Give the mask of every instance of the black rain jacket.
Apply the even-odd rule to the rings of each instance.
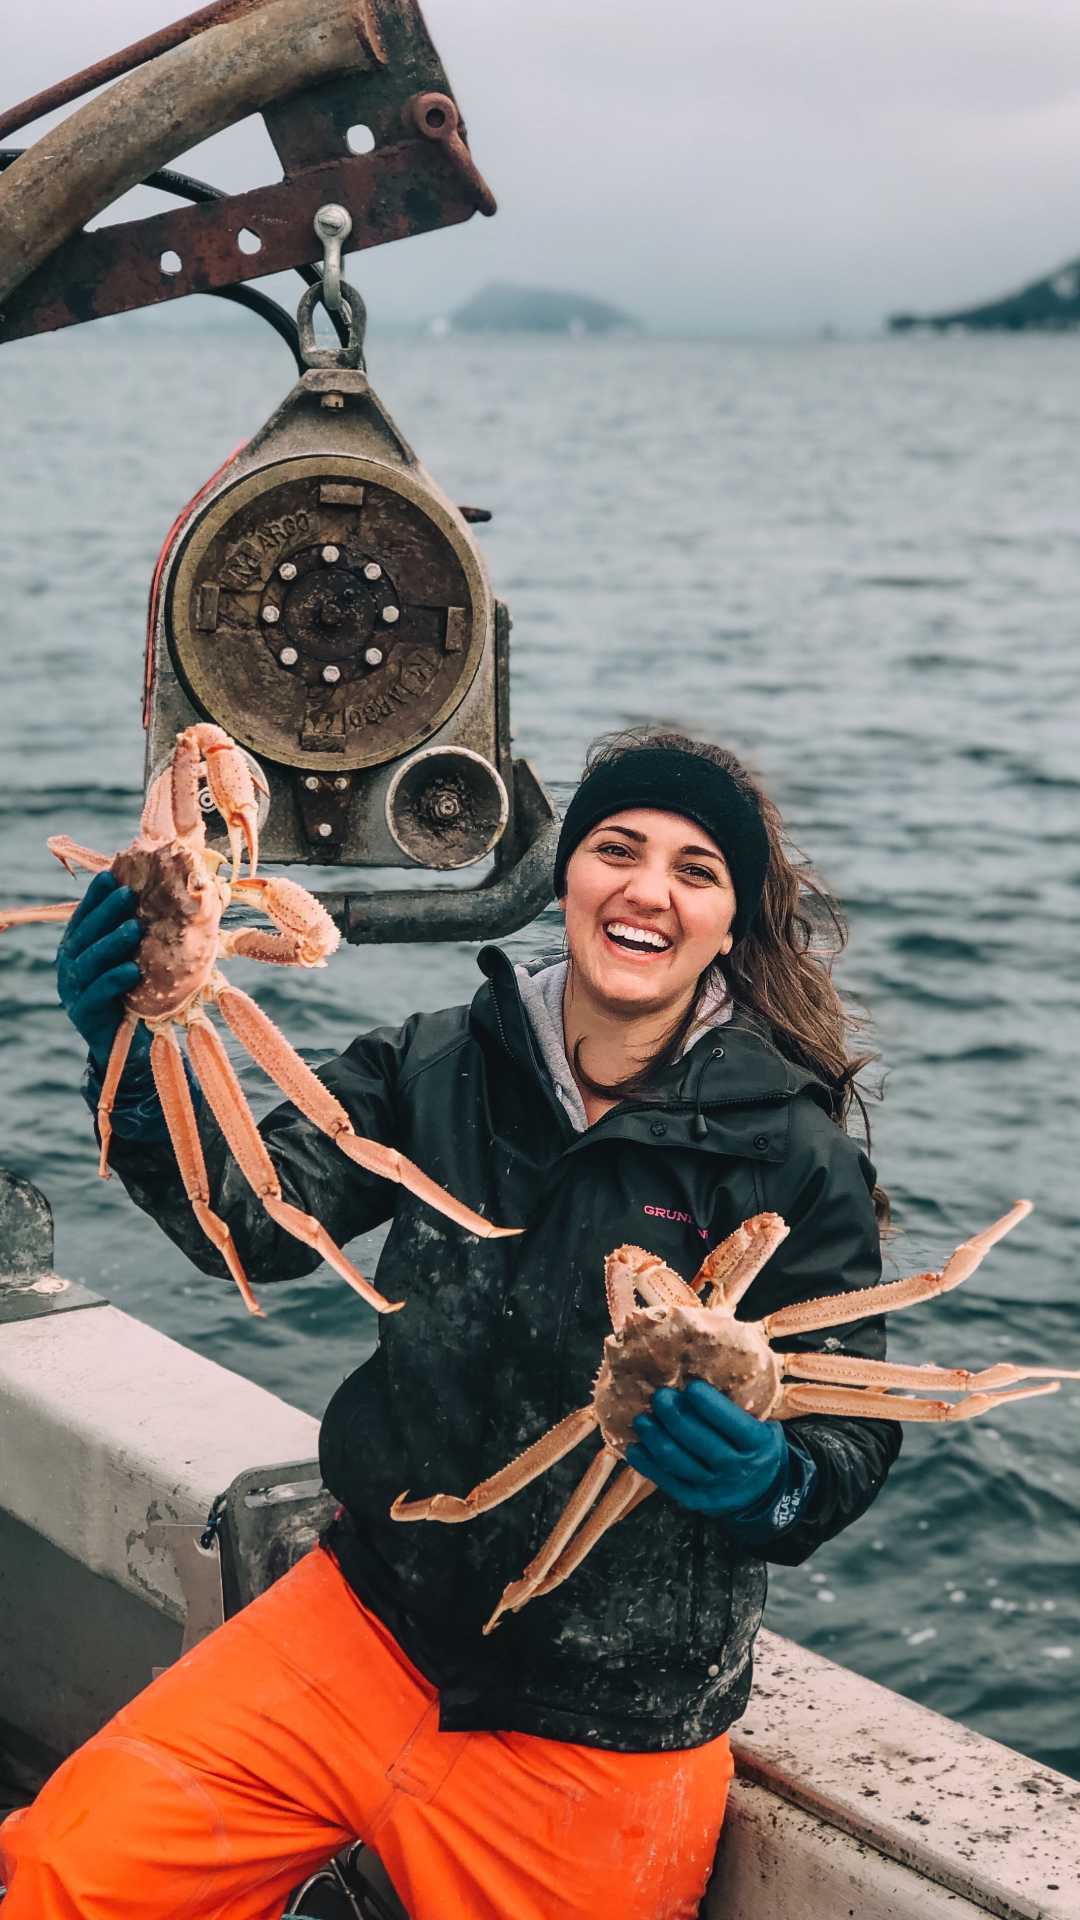
[[[345,1509],[327,1537],[348,1581],[439,1690],[444,1729],[502,1728],[627,1751],[690,1748],[718,1736],[743,1711],[751,1685],[751,1653],[767,1590],[763,1558],[796,1565],[869,1507],[900,1447],[897,1423],[811,1416],[791,1424],[818,1472],[797,1521],[763,1549],[741,1546],[720,1520],[692,1513],[660,1493],[609,1532],[567,1582],[482,1638],[481,1629],[505,1585],[533,1557],[599,1443],[591,1437],[540,1480],[471,1524],[394,1523],[388,1509],[398,1493],[466,1492],[588,1398],[607,1332],[604,1256],[621,1243],[644,1244],[689,1279],[708,1250],[745,1218],[764,1209],[783,1214],[792,1231],[742,1301],[739,1317],[758,1318],[784,1304],[876,1283],[881,1267],[869,1161],[831,1119],[828,1091],[740,1019],[706,1034],[668,1072],[653,1101],[621,1103],[581,1135],[573,1131],[540,1061],[509,958],[493,947],[478,956],[487,978],[470,1006],[411,1017],[399,1031],[374,1030],[319,1070],[360,1133],[399,1148],[454,1194],[498,1223],[528,1228],[522,1239],[478,1241],[398,1187],[361,1171],[287,1103],[261,1125],[287,1198],[318,1217],[340,1244],[392,1217],[376,1283],[406,1309],[379,1322],[379,1348],[333,1395],[321,1429],[321,1471]],[[255,1286],[311,1272],[316,1256],[274,1225],[242,1178],[212,1119],[201,1121],[212,1194]],[[114,1141],[111,1161],[131,1194],[204,1272],[226,1272],[194,1220],[169,1149]],[[884,1322],[878,1317],[783,1344],[812,1350],[826,1336],[852,1354],[884,1356]]]

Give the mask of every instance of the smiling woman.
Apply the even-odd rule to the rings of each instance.
[[[164,1675],[70,1761],[0,1834],[9,1887],[4,1920],[57,1920],[90,1911],[164,1920],[185,1885],[189,1919],[278,1920],[289,1889],[346,1842],[372,1839],[415,1920],[454,1912],[507,1920],[687,1920],[698,1908],[715,1852],[732,1764],[727,1732],[748,1698],[769,1560],[796,1565],[871,1505],[900,1446],[896,1422],[875,1417],[758,1418],[705,1379],[661,1388],[634,1421],[626,1468],[595,1507],[603,1536],[573,1574],[532,1579],[529,1607],[497,1602],[509,1574],[557,1545],[594,1425],[587,1407],[610,1321],[604,1270],[616,1248],[688,1281],[747,1218],[780,1215],[767,1257],[745,1289],[745,1316],[756,1320],[823,1295],[855,1295],[851,1322],[831,1328],[831,1351],[882,1360],[883,1316],[865,1311],[881,1266],[872,1166],[843,1128],[856,1070],[817,921],[839,941],[839,917],[808,913],[818,883],[788,860],[777,810],[729,753],[655,731],[600,743],[562,824],[554,880],[566,914],[568,960],[528,970],[491,947],[478,956],[486,978],[471,1002],[360,1036],[317,1072],[357,1134],[403,1153],[486,1219],[522,1223],[521,1237],[483,1238],[433,1213],[419,1194],[348,1159],[289,1102],[261,1123],[261,1141],[289,1203],[322,1220],[338,1246],[390,1219],[375,1281],[404,1311],[380,1319],[378,1351],[336,1390],[322,1425],[320,1467],[341,1508],[318,1549]],[[129,1191],[204,1271],[226,1275],[226,1264],[197,1226],[146,1080],[126,1067],[113,1112],[113,1167]],[[210,1197],[254,1283],[289,1280],[315,1267],[318,1249],[281,1230],[236,1169],[210,1112],[197,1121]],[[111,1041],[142,932],[114,892],[102,904],[102,936],[79,950],[80,978]],[[549,1429],[562,1436],[551,1471],[526,1471],[510,1501],[503,1468],[533,1462]],[[597,1447],[581,1481],[597,1496],[618,1462]],[[124,920],[127,967],[117,978],[115,920]],[[620,1526],[603,1506],[633,1488]]]
[[[566,814],[556,861],[556,885],[564,908],[569,958],[565,1015],[568,1049],[587,1109],[593,1119],[616,1099],[647,1093],[650,1079],[685,1053],[689,1038],[710,1015],[739,1006],[786,1058],[818,1075],[833,1093],[835,1119],[843,1125],[854,1102],[867,1115],[855,1078],[873,1056],[848,1050],[860,1023],[844,1005],[831,979],[831,964],[847,941],[840,909],[807,861],[792,862],[779,809],[731,751],[683,734],[643,726],[606,736],[591,747],[581,784]],[[874,1190],[880,1216],[887,1218],[887,1196]]]

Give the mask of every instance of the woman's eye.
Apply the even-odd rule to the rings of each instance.
[[[682,871],[695,879],[702,879],[709,882],[717,883],[719,877],[713,870],[697,866],[688,866]]]
[[[603,854],[615,853],[621,855],[629,854],[629,849],[622,843],[607,843],[597,847],[596,851]]]

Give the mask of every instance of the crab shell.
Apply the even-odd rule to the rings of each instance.
[[[228,899],[227,887],[210,873],[203,855],[179,842],[150,848],[137,843],[117,855],[110,868],[119,883],[131,888],[137,898],[137,916],[144,929],[137,955],[142,979],[125,1001],[128,1008],[148,1020],[164,1019],[181,1011],[208,982],[219,953],[219,924]]]
[[[702,1378],[722,1391],[744,1410],[765,1419],[781,1394],[780,1363],[756,1325],[702,1306],[638,1309],[629,1315],[622,1329],[607,1337],[594,1390],[594,1407],[605,1442],[621,1455],[636,1438],[632,1421],[649,1407],[655,1390],[663,1385],[681,1389],[691,1378]]]

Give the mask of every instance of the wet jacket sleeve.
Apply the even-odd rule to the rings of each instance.
[[[258,1128],[275,1166],[285,1199],[319,1219],[339,1246],[391,1217],[399,1190],[395,1184],[363,1171],[287,1101],[270,1113]],[[211,1208],[228,1224],[244,1267],[254,1286],[302,1276],[319,1265],[318,1253],[274,1224],[242,1174],[205,1102],[198,1122],[208,1176]],[[109,1162],[134,1201],[151,1216],[200,1270],[227,1278],[228,1268],[195,1219],[170,1143],[113,1138]],[[379,1029],[354,1041],[346,1052],[315,1070],[345,1108],[357,1134],[396,1146],[398,1069],[413,1022],[400,1030]]]
[[[871,1197],[876,1174],[867,1157],[819,1110],[793,1114],[792,1166],[786,1170],[785,1193],[765,1201],[784,1214],[791,1230],[747,1299],[748,1318],[777,1310],[780,1306],[875,1285],[881,1278],[880,1237]],[[805,1498],[794,1504],[794,1516],[786,1523],[742,1540],[766,1561],[795,1566],[864,1513],[875,1499],[900,1449],[902,1430],[898,1422],[812,1415],[785,1422],[790,1441],[811,1462],[814,1470]],[[777,1350],[821,1351],[826,1340],[830,1351],[884,1359],[886,1343],[884,1316],[877,1316],[775,1342]]]

